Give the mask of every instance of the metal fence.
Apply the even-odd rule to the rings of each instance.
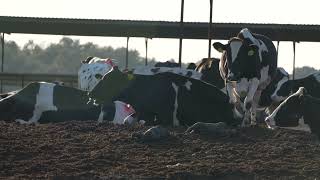
[[[37,82],[41,81],[48,82],[56,82],[54,81],[63,82],[66,86],[77,87],[78,87],[78,80],[77,75],[65,74],[42,74],[22,73],[0,73],[0,92],[2,93],[11,91],[23,88],[24,87],[28,84],[32,82]]]

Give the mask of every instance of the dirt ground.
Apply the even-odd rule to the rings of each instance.
[[[184,128],[170,130],[171,134],[169,138],[156,142],[144,142],[132,136],[134,132],[146,130],[148,128],[137,125],[132,127],[107,124],[98,125],[94,122],[78,122],[74,121],[54,124],[30,125],[21,125],[14,123],[7,123],[0,121],[0,179],[320,179],[320,146],[309,133],[290,130],[278,130],[272,131],[262,127],[238,129],[235,134],[219,137],[195,134],[183,134]]]

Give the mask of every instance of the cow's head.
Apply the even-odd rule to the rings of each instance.
[[[291,95],[286,99],[275,109],[271,115],[267,117],[265,121],[267,125],[269,128],[280,127],[293,127],[302,126],[301,121],[298,120],[303,116],[302,110],[303,111],[304,96],[306,95],[306,89],[302,87],[300,87],[297,92]]]
[[[277,68],[277,72],[275,77],[271,83],[273,89],[273,93],[271,95],[271,99],[276,102],[279,102],[284,100],[285,99],[289,96],[291,92],[290,87],[289,74],[282,68]]]
[[[259,54],[259,48],[257,45],[246,40],[241,39],[237,37],[233,37],[235,38],[231,38],[227,44],[223,44],[219,42],[214,43],[213,46],[216,50],[222,53],[222,57],[221,59],[225,61],[224,67],[227,68],[226,74],[227,73],[225,77],[227,81],[237,81],[241,79],[239,78],[245,77],[249,78],[254,77],[258,77],[260,80],[260,64],[261,60]]]
[[[122,90],[126,88],[132,79],[135,77],[131,74],[124,73],[120,71],[117,67],[113,67],[108,73],[106,73],[98,83],[88,94],[91,100],[95,100],[93,101],[97,104],[111,103],[113,98],[114,97],[119,94]]]
[[[86,91],[91,91],[96,84],[100,81],[104,74],[111,70],[112,67],[116,66],[116,62],[114,59],[106,58],[108,59],[103,59],[96,57],[88,57],[87,59],[83,61],[79,70],[78,73],[79,88]]]

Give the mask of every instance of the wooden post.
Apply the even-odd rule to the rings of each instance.
[[[183,31],[183,27],[184,23],[183,22],[184,6],[184,0],[181,0],[181,10],[180,25],[180,31],[179,46],[179,64],[180,68],[182,64],[181,58],[182,60],[182,47]]]

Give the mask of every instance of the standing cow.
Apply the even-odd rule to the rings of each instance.
[[[222,53],[219,68],[221,76],[226,80],[226,88],[230,98],[230,102],[239,106],[242,97],[244,100],[244,107],[239,107],[244,109],[245,115],[243,121],[242,126],[247,126],[251,120],[252,125],[256,125],[256,109],[262,92],[268,85],[271,82],[275,75],[277,67],[277,55],[275,47],[271,40],[267,37],[259,34],[252,33],[246,28],[240,31],[237,37],[234,37],[229,40],[227,44],[222,44],[218,42],[214,43],[213,45],[215,49]]]

